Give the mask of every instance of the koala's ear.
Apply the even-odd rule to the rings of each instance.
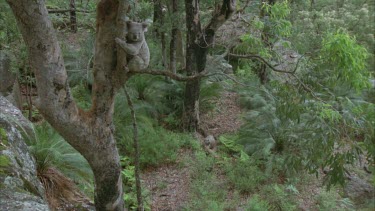
[[[142,24],[143,31],[146,32],[147,32],[148,28],[148,23],[144,22]]]
[[[128,20],[127,22],[126,20],[126,24],[127,28],[130,28],[132,24],[132,21]]]

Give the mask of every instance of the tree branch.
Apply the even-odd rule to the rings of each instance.
[[[177,74],[171,73],[173,72],[162,70],[164,71],[155,70],[151,70],[147,69],[145,70],[131,70],[130,69],[129,74],[133,75],[138,74],[145,74],[154,75],[165,76],[178,81],[190,81],[194,80],[207,76],[207,71],[203,71],[197,74],[189,76],[185,76]]]
[[[199,39],[200,41],[199,42],[201,47],[207,47],[213,43],[213,41],[215,33],[219,27],[223,25],[231,16],[235,10],[236,6],[236,0],[223,0],[222,6],[220,7],[216,7],[213,13],[212,17],[210,21],[203,30],[203,32],[200,37]]]
[[[57,9],[55,10],[48,10],[49,15],[50,14],[59,13],[76,12],[89,13],[90,13],[94,12],[92,11],[85,10],[73,9]]]
[[[254,59],[252,58],[259,60],[265,64],[274,71],[277,72],[285,73],[289,73],[291,74],[295,72],[297,70],[300,59],[299,59],[297,64],[294,70],[293,71],[289,71],[281,70],[277,69],[265,60],[265,59],[258,55],[244,55],[234,54],[230,53],[229,56],[232,57],[237,58],[250,59]]]
[[[242,55],[234,54],[230,53],[229,56],[236,58],[250,59],[254,58],[261,61],[262,62],[268,66],[272,70],[276,72],[284,73],[292,75],[292,77],[294,77],[302,87],[305,91],[309,92],[314,98],[322,102],[324,102],[323,100],[316,96],[314,91],[309,87],[295,74],[298,68],[300,62],[304,55],[303,55],[299,58],[295,67],[293,70],[294,71],[289,71],[281,70],[277,69],[266,61],[265,59],[258,55]]]
[[[138,138],[138,130],[137,125],[136,116],[134,108],[133,103],[127,89],[126,85],[124,85],[124,90],[127,100],[131,112],[133,124],[133,144],[135,152],[135,173],[136,189],[136,193],[138,205],[138,209],[136,210],[143,210],[143,204],[142,193],[140,177],[140,152]]]

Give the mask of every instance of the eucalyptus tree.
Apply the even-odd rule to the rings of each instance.
[[[221,25],[222,26],[231,16],[236,8],[236,0],[223,0],[221,5],[216,5],[210,21],[205,27],[201,27],[200,10],[200,0],[185,0],[186,24],[187,31],[186,46],[186,71],[188,76],[203,72],[205,68],[208,51],[212,46],[214,39],[215,33]],[[197,80],[187,81],[185,89],[183,123],[185,129],[191,131],[196,131],[199,126],[199,105],[200,85],[200,81],[198,78]]]
[[[115,38],[124,32],[124,19],[127,5],[127,1],[109,0],[103,0],[98,3],[97,10],[97,15],[94,68],[93,70],[94,80],[92,92],[92,107],[88,110],[83,110],[78,107],[72,96],[68,83],[66,70],[64,64],[62,53],[45,5],[45,1],[41,0],[30,1],[26,0],[7,0],[15,16],[29,55],[30,66],[35,75],[38,89],[38,98],[36,106],[47,121],[63,136],[65,140],[84,156],[89,163],[93,171],[95,179],[95,206],[97,210],[125,210],[124,206],[121,173],[119,156],[114,137],[113,115],[115,94],[129,75],[123,70],[126,63],[124,52],[117,60]]]

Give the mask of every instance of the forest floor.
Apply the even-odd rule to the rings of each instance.
[[[189,201],[190,178],[189,167],[184,164],[185,159],[188,159],[192,157],[192,151],[183,149],[179,151],[179,155],[176,163],[172,164],[163,165],[157,168],[150,169],[142,173],[142,179],[146,188],[151,191],[151,199],[152,203],[151,208],[156,211],[160,210],[181,210]],[[214,110],[201,116],[201,124],[208,134],[218,137],[223,134],[237,131],[241,125],[241,110],[238,101],[238,95],[234,92],[224,91],[219,99],[214,102],[216,105]]]
[[[150,191],[151,209],[157,211],[178,210],[182,210],[184,206],[189,202],[189,193],[191,180],[189,166],[185,165],[184,162],[187,158],[192,158],[192,150],[183,149],[178,152],[179,155],[176,163],[163,165],[156,168],[151,168],[144,171],[141,177],[145,187]],[[223,134],[230,133],[238,131],[241,126],[241,109],[238,100],[238,94],[234,92],[224,91],[219,99],[214,102],[216,106],[214,110],[201,116],[201,124],[208,134],[212,135],[216,138]],[[322,185],[319,179],[313,178],[301,188],[299,203],[300,202],[299,210],[309,210],[313,207],[315,202],[314,197],[322,190]],[[240,205],[247,201],[250,196],[244,195],[235,210],[239,209]],[[227,197],[229,200],[234,193],[228,193]],[[219,178],[225,175],[218,175]],[[225,180],[225,178],[220,179]]]
[[[150,191],[151,209],[156,211],[185,210],[187,205],[192,202],[191,193],[191,184],[193,180],[191,176],[191,167],[186,160],[194,160],[194,152],[189,149],[181,149],[178,153],[178,158],[174,164],[166,164],[158,167],[145,170],[142,175],[143,185]],[[221,97],[213,102],[216,105],[214,110],[205,114],[201,115],[201,127],[205,130],[207,134],[212,135],[217,139],[221,135],[235,132],[239,130],[242,124],[241,117],[241,110],[238,99],[239,97],[237,93],[226,90],[222,92]],[[298,178],[300,181],[296,187],[298,194],[296,194],[297,210],[318,210],[319,203],[323,203],[324,197],[332,197],[335,201],[346,200],[343,196],[344,188],[335,188],[331,191],[327,192],[323,183],[323,172],[320,172],[319,176],[303,174]],[[244,210],[243,207],[248,201],[252,197],[251,194],[241,194],[236,204],[228,210]],[[222,174],[220,169],[216,169],[211,172],[215,172],[218,179],[221,185],[226,185],[226,176]],[[229,188],[227,193],[226,200],[230,202],[235,195],[234,189]],[[204,137],[200,134],[195,135],[201,142]],[[280,178],[280,184],[285,183],[285,178]],[[336,207],[339,210],[345,210],[344,208]],[[370,174],[365,177],[370,177]]]

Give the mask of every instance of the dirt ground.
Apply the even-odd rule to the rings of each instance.
[[[175,164],[164,165],[160,167],[148,170],[142,174],[143,185],[152,193],[150,197],[152,202],[151,209],[157,211],[181,210],[185,204],[189,201],[189,194],[190,176],[188,167],[183,165],[183,157],[190,156],[191,151],[187,150],[181,150],[179,153],[179,158]],[[206,114],[201,115],[201,125],[207,133],[216,137],[220,136],[222,134],[237,131],[241,125],[241,117],[240,119],[241,110],[238,103],[238,95],[233,92],[223,92],[220,98],[216,100],[216,106],[214,110]]]

